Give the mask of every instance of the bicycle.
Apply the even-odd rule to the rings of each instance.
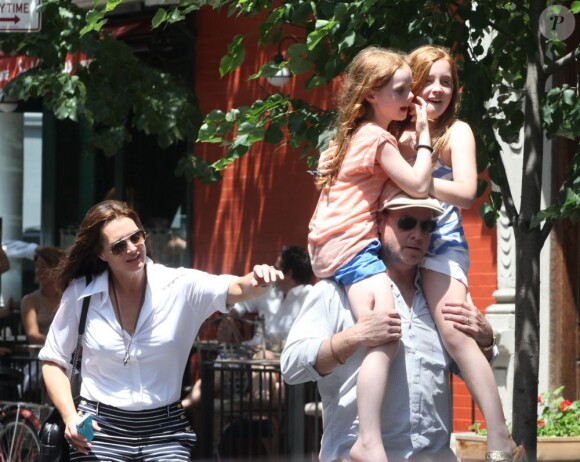
[[[0,462],[34,462],[38,460],[40,448],[40,442],[38,434],[41,424],[41,419],[51,411],[51,406],[25,402],[4,402],[0,404]]]

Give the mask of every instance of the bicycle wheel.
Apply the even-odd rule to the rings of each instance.
[[[34,462],[38,460],[40,449],[40,443],[38,437],[37,432],[31,423],[21,418],[17,420],[4,421],[3,426],[0,430],[0,459],[4,462]]]

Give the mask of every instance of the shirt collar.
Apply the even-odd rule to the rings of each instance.
[[[86,297],[91,296],[91,297],[100,293],[102,293],[107,296],[109,292],[108,275],[108,270],[106,270],[101,273],[95,277],[93,277],[92,281],[83,289],[79,297],[79,301]],[[153,261],[148,257],[146,257],[146,261],[148,277],[148,285],[150,285],[151,275],[151,271],[155,272],[153,269],[154,265]]]
[[[298,297],[307,287],[311,287],[310,285],[300,284],[290,289],[286,295],[287,298],[292,296],[294,297]]]

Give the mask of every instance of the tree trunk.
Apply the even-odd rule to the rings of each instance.
[[[513,397],[513,436],[516,443],[524,445],[528,461],[537,461],[537,406],[539,359],[539,336],[540,328],[539,317],[540,253],[543,243],[540,227],[530,229],[531,220],[541,209],[543,147],[543,130],[539,95],[543,94],[545,87],[545,78],[542,67],[541,41],[539,27],[539,17],[546,4],[540,0],[532,0],[530,7],[530,20],[531,30],[537,31],[534,44],[529,50],[525,91],[524,158],[522,174],[522,191],[519,218],[515,221],[516,261],[515,340],[515,371]]]
[[[537,404],[539,360],[539,305],[540,259],[541,241],[538,229],[525,232],[516,232],[516,256],[515,343],[516,347],[514,387],[513,394],[513,437],[517,444],[523,444],[526,449],[528,461],[536,461],[537,427]]]

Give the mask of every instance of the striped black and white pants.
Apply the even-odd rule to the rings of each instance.
[[[83,454],[77,451],[71,450],[70,458],[71,462],[165,462],[190,461],[192,449],[196,440],[195,434],[181,404],[177,403],[153,409],[140,411],[127,411],[93,401],[82,399],[77,408],[83,415],[90,412],[101,428],[92,441],[89,454]]]

